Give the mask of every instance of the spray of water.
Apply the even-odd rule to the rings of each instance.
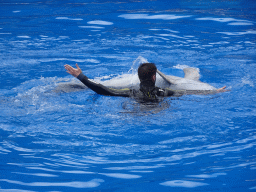
[[[147,59],[143,58],[145,57],[140,56],[133,62],[133,66],[132,64],[130,71],[129,69],[128,73],[132,72],[132,74],[137,74],[137,70],[140,64],[144,63],[148,63]]]

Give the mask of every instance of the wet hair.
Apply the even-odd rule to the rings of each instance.
[[[151,80],[152,76],[156,74],[157,69],[154,63],[144,63],[140,65],[138,69],[138,74],[140,81]]]

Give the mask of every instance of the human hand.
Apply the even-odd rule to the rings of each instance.
[[[220,92],[226,92],[231,90],[226,90],[226,86],[223,87],[218,89],[217,90],[218,94]]]
[[[64,65],[66,70],[68,70],[66,72],[70,74],[75,77],[77,77],[81,72],[82,74],[82,71],[78,65],[77,63],[76,65],[77,69],[74,68],[67,64],[65,65]]]

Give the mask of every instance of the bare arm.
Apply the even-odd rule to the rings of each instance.
[[[77,76],[82,73],[82,71],[78,65],[77,63],[76,65],[77,69],[74,68],[67,64],[65,66],[64,64],[66,71],[67,69],[67,73],[68,73],[75,77],[79,77]]]
[[[223,87],[218,89],[217,90],[218,94],[220,92],[226,92],[230,90],[226,90],[226,86]]]

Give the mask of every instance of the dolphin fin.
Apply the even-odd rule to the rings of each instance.
[[[198,73],[197,69],[193,68],[184,68],[183,70],[185,75],[184,78],[194,80],[199,81],[199,76],[200,78],[199,71]]]
[[[157,69],[157,73],[166,81],[171,84],[175,84],[175,82],[173,82],[164,74],[158,70]]]

